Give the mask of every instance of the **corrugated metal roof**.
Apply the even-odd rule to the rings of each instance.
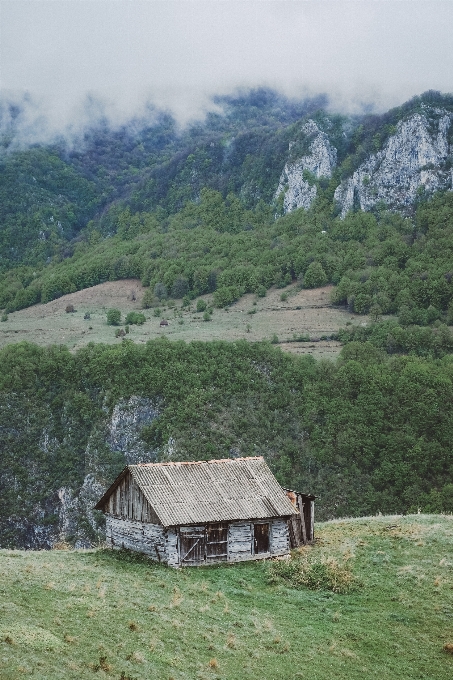
[[[267,518],[293,515],[295,511],[293,506],[262,457],[242,458],[206,461],[131,465],[127,467],[164,526]],[[110,496],[108,491],[103,498]]]

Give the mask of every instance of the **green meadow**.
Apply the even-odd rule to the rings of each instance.
[[[453,571],[453,516],[413,515],[338,520],[316,525],[317,544],[293,554],[290,562],[265,562],[181,570],[172,570],[134,554],[101,549],[82,551],[73,550],[33,551],[0,550],[0,679],[7,680],[30,676],[38,680],[100,678],[123,680],[249,679],[262,680],[305,678],[312,680],[353,680],[357,678],[448,680],[453,676]]]

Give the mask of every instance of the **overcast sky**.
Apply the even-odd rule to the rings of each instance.
[[[231,91],[236,87],[270,86],[290,95],[298,96],[306,92],[317,93],[326,91],[334,97],[336,107],[352,110],[362,102],[374,101],[379,111],[429,89],[453,92],[453,0],[0,0],[0,86],[5,97],[14,98],[28,92],[39,105],[32,115],[44,112],[54,129],[82,120],[88,109],[83,104],[88,93],[101,98],[112,117],[118,120],[140,110],[147,99],[172,108],[183,121],[200,112],[211,94]]]

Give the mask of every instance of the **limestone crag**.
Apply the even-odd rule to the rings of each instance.
[[[316,197],[317,187],[311,178],[331,177],[333,169],[336,165],[337,157],[337,151],[330,143],[326,134],[320,130],[318,126],[313,120],[309,120],[302,128],[302,132],[309,137],[313,138],[310,144],[308,154],[296,160],[287,162],[283,170],[275,196],[276,199],[284,192],[283,211],[287,213],[301,207],[308,209]],[[289,148],[291,153],[292,143]]]
[[[337,187],[334,196],[341,210],[342,218],[349,210],[359,208],[365,211],[372,209],[377,203],[381,202],[391,209],[409,213],[421,191],[432,193],[441,189],[452,189],[452,172],[449,168],[449,149],[448,134],[453,114],[443,109],[430,109],[426,107],[423,113],[416,113],[406,120],[398,123],[396,133],[388,139],[383,148],[360,165],[353,175]]]
[[[144,443],[140,438],[140,433],[143,426],[148,425],[159,415],[159,409],[146,398],[133,396],[127,401],[123,400],[114,406],[108,430],[107,442],[111,449],[123,453],[127,464],[133,464],[143,462],[153,462],[156,458],[156,453],[148,450]]]
[[[105,532],[104,517],[92,509],[112,481],[112,471],[108,461],[113,453],[117,472],[127,464],[143,462],[155,462],[157,452],[148,448],[140,438],[140,434],[143,427],[152,423],[159,413],[158,406],[148,398],[132,396],[128,399],[122,399],[114,406],[111,416],[92,430],[85,451],[85,476],[82,486],[78,488],[62,487],[57,491],[58,502],[57,507],[59,519],[58,529],[54,527],[53,535],[47,538],[47,543],[42,547],[47,547],[68,541],[77,548],[86,548],[103,542]]]

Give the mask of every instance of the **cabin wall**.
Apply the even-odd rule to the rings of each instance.
[[[290,544],[289,529],[287,521],[282,519],[277,519],[272,521],[271,532],[271,551],[272,555],[281,555],[288,554],[290,550]]]
[[[152,559],[160,562],[168,562],[167,545],[167,539],[165,530],[161,525],[148,523],[144,523],[132,520],[117,518],[107,515],[106,518],[106,537],[107,543],[110,547],[118,549],[124,548],[146,554]]]
[[[253,543],[252,522],[237,522],[229,524],[228,533],[228,561],[237,561],[250,560],[252,556]]]
[[[165,531],[166,544],[166,548],[167,562],[169,566],[176,567],[180,566],[179,543],[178,534],[175,528],[170,528]]]
[[[134,520],[140,522],[156,524],[160,524],[159,519],[153,509],[129,472],[120,482],[108,499],[104,507],[104,512],[109,515],[119,518]]]
[[[180,567],[181,563],[180,547],[181,547],[180,533],[194,528],[192,527],[165,528],[159,524],[145,523],[133,520],[114,517],[107,514],[106,519],[106,539],[109,546],[115,549],[124,548],[145,554],[154,560],[165,563],[173,567]],[[235,562],[267,558],[276,555],[283,555],[288,553],[290,549],[289,529],[286,519],[277,519],[261,522],[269,525],[269,551],[255,554],[254,547],[254,522],[233,522],[228,525],[228,532],[227,557],[211,557],[207,560],[202,559],[194,564],[207,564],[227,561]],[[206,535],[206,526],[196,527],[201,535]],[[189,566],[191,561],[186,561],[182,566]]]
[[[228,561],[241,561],[255,559],[261,559],[275,555],[283,555],[289,553],[290,549],[289,529],[286,519],[269,520],[269,552],[256,554],[254,552],[254,522],[238,522],[229,524],[228,541]]]

